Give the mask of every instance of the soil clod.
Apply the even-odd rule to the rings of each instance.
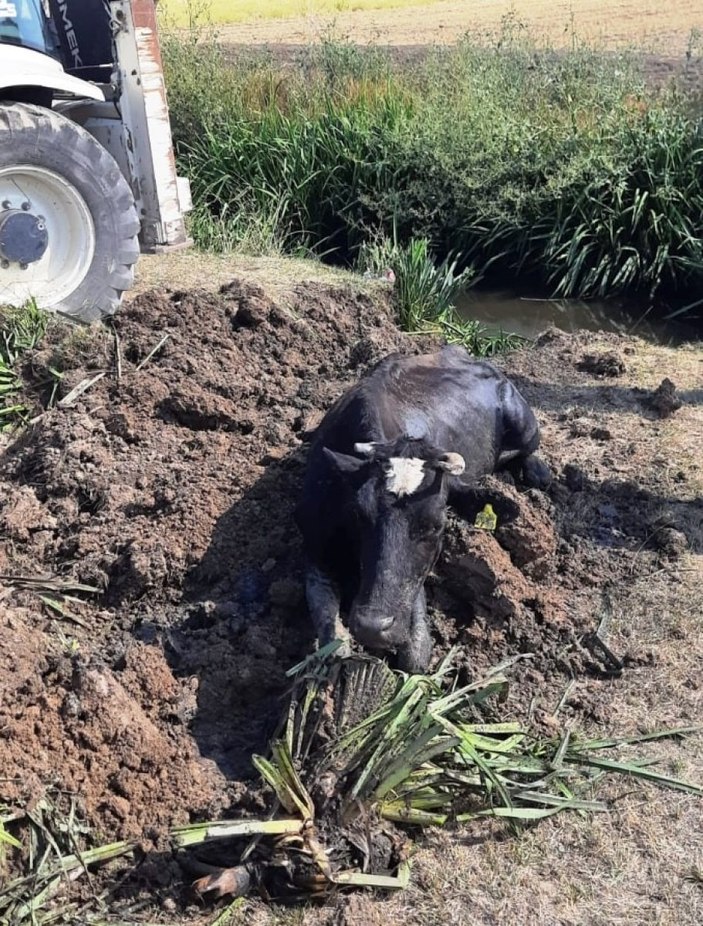
[[[602,353],[585,353],[577,364],[577,369],[599,377],[617,377],[623,374],[626,369],[625,364],[620,354],[614,351],[607,351]]]
[[[662,418],[668,417],[682,407],[682,401],[676,393],[676,386],[669,378],[665,378],[650,397],[649,402],[650,407]]]

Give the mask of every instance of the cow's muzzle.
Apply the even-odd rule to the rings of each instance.
[[[352,632],[362,645],[376,649],[391,649],[395,644],[392,631],[396,618],[385,613],[366,610],[359,610],[353,614],[350,621]]]

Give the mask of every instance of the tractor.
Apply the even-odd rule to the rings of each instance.
[[[159,44],[154,0],[0,0],[0,304],[18,305],[32,298],[38,306],[86,323],[103,319],[118,310],[123,293],[133,285],[135,265],[140,253],[188,246],[184,215],[191,207],[189,181],[177,176]]]

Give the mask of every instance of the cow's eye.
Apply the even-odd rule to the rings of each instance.
[[[428,534],[435,535],[439,534],[443,529],[445,523],[438,521],[430,521],[425,524],[425,529]]]

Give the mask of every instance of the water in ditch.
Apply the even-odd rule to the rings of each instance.
[[[462,318],[479,320],[490,332],[505,331],[533,339],[551,325],[569,333],[581,329],[594,331],[601,330],[637,335],[655,343],[673,345],[703,338],[703,308],[699,306],[692,314],[698,318],[684,320],[675,319],[665,320],[651,308],[621,301],[586,301],[574,299],[555,299],[521,296],[510,290],[484,290],[476,288],[464,293],[457,302],[457,308]]]

